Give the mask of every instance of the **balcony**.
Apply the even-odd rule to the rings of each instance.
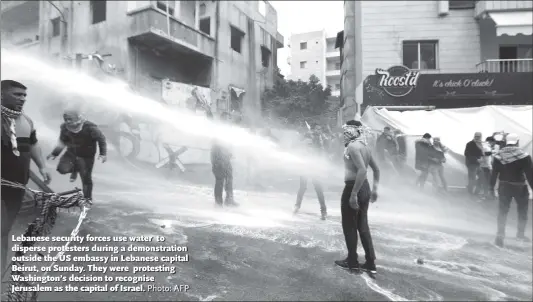
[[[492,60],[487,60],[483,62],[477,64],[476,67],[478,72],[498,73],[515,72],[533,72],[533,59],[511,59],[505,60],[496,59]]]
[[[278,32],[277,31],[276,38],[276,43],[277,48],[283,48],[284,46],[284,39],[283,35],[282,35]]]
[[[533,1],[524,1],[476,1],[475,10],[475,16],[480,18],[483,14],[491,12],[501,12],[522,11],[533,10]]]
[[[326,75],[327,77],[331,77],[340,76],[340,69],[336,70],[326,70]]]
[[[326,58],[340,58],[340,52],[338,51],[327,51],[326,54]]]
[[[183,23],[171,15],[167,18],[165,13],[159,11],[152,7],[147,7],[129,13],[130,19],[130,30],[128,34],[128,39],[135,43],[140,43],[159,50],[167,50],[188,53],[196,53],[210,58],[214,58],[215,52],[215,39]]]

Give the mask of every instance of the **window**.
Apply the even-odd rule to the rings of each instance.
[[[52,37],[56,37],[60,35],[60,18],[58,17],[51,20],[52,28]]]
[[[204,32],[205,34],[210,35],[210,28],[211,26],[210,21],[210,17],[205,18],[201,19],[199,23],[199,27],[200,31]]]
[[[300,63],[300,67],[301,69],[305,69],[306,67],[307,61],[303,61],[301,62]]]
[[[157,1],[156,7],[161,10],[166,12],[167,10],[167,1]],[[174,14],[174,9],[175,1],[168,1],[169,6],[168,7],[168,11],[169,15],[173,16]]]
[[[336,63],[335,64],[335,70],[340,70],[341,68],[341,64],[342,63],[338,62]]]
[[[203,3],[201,4],[200,4],[199,8],[199,12],[200,16],[202,16],[206,14],[206,5],[207,4]]]
[[[454,0],[450,0],[449,3],[449,9],[471,9],[475,8],[475,1],[470,1]]]
[[[261,46],[261,50],[262,66],[266,68],[270,66],[269,65],[271,57],[271,52],[267,47],[263,46]]]
[[[300,45],[300,50],[304,50],[307,49],[307,42],[301,42]]]
[[[340,84],[335,84],[335,90],[340,90]]]
[[[106,1],[91,1],[90,4],[91,8],[92,20],[92,24],[96,24],[102,22],[106,20],[106,5],[107,5]]]
[[[239,53],[241,53],[242,45],[242,41],[245,35],[242,31],[230,25],[231,35],[231,48],[235,51]]]
[[[259,13],[263,16],[266,16],[266,2],[264,1],[259,1],[258,4],[258,9]]]
[[[433,70],[437,68],[438,41],[403,41],[403,65],[411,69],[426,70]]]

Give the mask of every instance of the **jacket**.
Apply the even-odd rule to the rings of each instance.
[[[98,147],[101,156],[107,156],[107,146],[106,139],[104,135],[97,126],[97,125],[87,120],[83,125],[80,131],[76,133],[69,131],[64,123],[60,127],[60,135],[59,139],[67,148],[67,152],[71,152],[78,157],[87,158],[95,157],[97,148]],[[57,156],[61,153],[63,147],[58,147],[53,150],[52,155]]]
[[[398,150],[399,148],[398,143],[396,139],[393,135],[388,135],[384,133],[383,133],[377,138],[376,143],[376,152],[381,159],[383,159],[385,155],[385,151],[387,151],[390,155],[394,155],[398,154]]]
[[[476,142],[472,140],[466,144],[466,147],[464,153],[466,166],[478,166],[481,164],[477,161],[484,155],[482,151],[478,146]]]
[[[415,169],[421,171],[426,171],[429,167],[430,160],[431,154],[434,150],[430,142],[425,139],[418,139],[415,143]]]
[[[491,188],[494,189],[497,179],[499,179],[500,183],[506,183],[514,185],[525,185],[526,179],[530,186],[533,187],[533,169],[531,156],[526,153],[517,147],[504,147],[494,156],[494,160],[492,165]]]

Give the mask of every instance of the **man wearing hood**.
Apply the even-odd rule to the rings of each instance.
[[[64,122],[60,127],[60,133],[58,143],[51,153],[47,158],[54,159],[59,156],[65,147],[67,150],[60,160],[57,169],[59,173],[63,174],[76,172],[80,175],[84,197],[92,201],[92,192],[93,188],[92,175],[97,147],[99,151],[98,159],[104,163],[107,159],[107,145],[105,136],[100,130],[97,125],[89,121],[85,120],[77,110],[72,109],[67,111],[63,114]]]
[[[494,157],[492,169],[493,171],[491,178],[491,188],[493,191],[498,178],[499,180],[498,192],[499,202],[499,211],[497,221],[497,236],[495,242],[496,245],[502,247],[504,242],[507,215],[513,198],[517,204],[518,215],[517,238],[526,241],[530,240],[524,235],[528,217],[529,195],[528,187],[526,181],[533,189],[533,169],[531,156],[519,148],[519,137],[515,134],[510,133],[506,137],[506,146],[499,151]]]
[[[439,187],[438,185],[440,181],[441,188],[445,191],[448,191],[447,182],[444,175],[444,163],[446,162],[446,158],[445,154],[447,153],[448,149],[447,147],[443,145],[439,137],[434,137],[433,142],[433,146],[432,154],[430,157],[430,165],[429,169],[433,177],[435,187]]]
[[[2,118],[1,139],[1,179],[24,186],[28,183],[30,176],[30,169],[31,159],[35,163],[44,179],[45,183],[49,183],[51,179],[49,174],[46,170],[44,158],[42,156],[41,149],[38,143],[37,136],[32,120],[23,113],[23,107],[26,101],[27,91],[27,87],[17,81],[9,80],[3,80],[1,83],[1,114]],[[2,183],[1,192],[1,254],[2,276],[6,272],[5,268],[8,264],[7,258],[8,254],[9,233],[21,208],[25,196],[25,192],[24,188],[17,188],[11,187]]]
[[[430,162],[430,158],[432,155],[433,149],[431,141],[431,136],[429,133],[425,133],[422,138],[415,142],[415,169],[421,172],[417,180],[417,185],[423,188],[427,179],[429,171]]]
[[[481,132],[475,132],[473,140],[467,143],[464,153],[465,159],[465,164],[467,168],[468,174],[468,182],[467,189],[469,194],[474,195],[480,189],[477,185],[478,182],[477,179],[480,173],[480,163],[482,160],[483,153],[482,136]]]

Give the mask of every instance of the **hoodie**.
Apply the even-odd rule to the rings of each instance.
[[[498,153],[494,155],[494,160],[492,166],[493,171],[491,179],[491,188],[495,188],[496,180],[499,179],[500,183],[505,183],[515,185],[525,185],[525,180],[529,183],[530,187],[533,187],[533,169],[531,156],[526,153],[516,146],[508,146],[501,149]]]
[[[421,138],[423,139],[418,139],[415,143],[415,169],[422,171],[426,170],[429,168],[430,158],[434,149],[433,149],[431,144],[429,140],[425,139]]]

